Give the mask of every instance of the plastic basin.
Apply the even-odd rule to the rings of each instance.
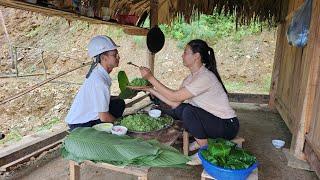
[[[252,173],[253,170],[257,168],[258,164],[257,162],[255,163],[251,166],[245,169],[234,170],[232,169],[223,168],[215,165],[205,159],[201,154],[202,151],[206,149],[207,149],[207,147],[203,147],[198,151],[198,155],[202,162],[202,165],[206,172],[213,177],[218,180],[246,180],[248,176]]]

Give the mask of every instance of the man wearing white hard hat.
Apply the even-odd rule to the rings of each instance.
[[[88,55],[93,58],[93,62],[87,75],[84,83],[77,94],[71,107],[66,118],[66,121],[71,131],[72,129],[79,127],[91,127],[97,124],[105,122],[113,122],[117,118],[121,117],[125,108],[125,102],[121,99],[111,99],[110,89],[111,83],[111,79],[109,73],[114,69],[112,68],[118,67],[120,57],[117,49],[119,46],[115,44],[113,40],[109,37],[100,35],[92,38],[88,45]]]

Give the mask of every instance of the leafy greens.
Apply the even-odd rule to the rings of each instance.
[[[171,117],[167,116],[156,118],[151,117],[146,114],[135,114],[133,115],[129,115],[123,118],[120,122],[121,125],[127,127],[129,131],[144,132],[148,132],[157,130],[161,129],[167,125],[172,124],[173,120]]]
[[[216,138],[218,139],[209,139],[208,142],[208,148],[205,150],[201,151],[201,155],[208,161],[218,166],[231,169],[242,169],[250,167],[250,166],[256,162],[256,157],[250,154],[249,152],[237,147],[236,148],[236,144],[230,141],[220,138]]]

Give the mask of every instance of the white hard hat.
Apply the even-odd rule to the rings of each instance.
[[[98,36],[93,37],[90,41],[88,45],[88,54],[91,58],[96,56],[104,52],[114,50],[121,46],[116,45],[112,39],[110,37],[102,35],[98,35]]]

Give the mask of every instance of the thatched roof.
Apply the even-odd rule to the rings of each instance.
[[[222,13],[229,14],[234,14],[236,17],[237,24],[245,24],[251,21],[259,21],[278,22],[284,19],[287,13],[288,12],[282,11],[288,4],[288,0],[90,0],[92,1],[86,0],[97,9],[101,9],[103,2],[110,8],[112,17],[118,15],[116,14],[133,15],[139,16],[138,27],[146,18],[150,11],[150,2],[158,2],[158,23],[163,23],[170,24],[178,15],[183,17],[188,21],[192,19],[193,15],[198,15],[201,13],[208,14],[212,14],[215,10]],[[75,19],[86,20],[95,23],[99,23],[108,24],[109,22],[99,20],[95,18],[88,18],[84,16],[80,16],[79,12],[75,12],[71,9],[66,9],[62,7],[57,7],[51,8],[43,7],[38,4],[33,4],[27,3],[21,0],[1,0],[0,5],[8,7],[18,8],[37,12],[55,16],[61,16],[70,19]]]
[[[287,12],[281,12],[284,6],[288,5],[288,0],[159,0],[159,13],[158,17],[159,19],[159,23],[170,23],[178,15],[182,15],[188,20],[196,13],[212,14],[215,9],[219,12],[229,14],[235,14],[238,23],[243,24],[252,21],[261,21],[278,22],[283,19]],[[146,12],[150,12],[150,0],[111,0],[111,7],[116,11],[126,11],[132,14],[138,15],[140,17]]]

